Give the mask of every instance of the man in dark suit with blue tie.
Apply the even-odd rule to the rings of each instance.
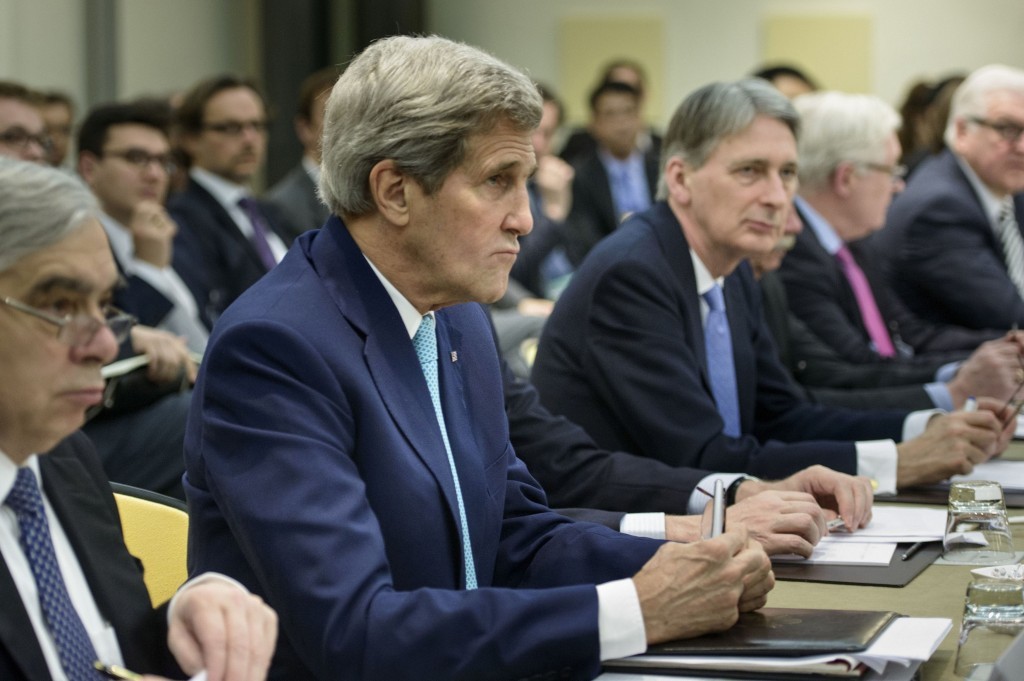
[[[676,109],[665,140],[660,202],[630,220],[593,250],[565,290],[545,328],[532,376],[546,406],[584,427],[601,446],[658,458],[669,464],[781,477],[814,463],[876,479],[882,491],[941,480],[999,452],[1011,435],[991,412],[937,416],[884,411],[860,412],[811,405],[800,397],[780,363],[761,311],[760,295],[745,258],[774,249],[781,235],[797,183],[797,114],[788,100],[761,79],[715,84],[696,90]],[[915,424],[929,424],[922,436],[896,445]]]
[[[0,604],[0,677],[5,681],[96,680],[95,662],[123,665],[140,672],[178,676],[206,670],[210,681],[252,681],[264,677],[274,646],[277,619],[264,604],[224,578],[206,574],[181,588],[169,604],[152,608],[139,562],[126,551],[116,504],[93,446],[79,431],[87,408],[101,402],[105,391],[100,367],[116,355],[118,342],[126,338],[134,320],[109,304],[119,276],[94,198],[78,180],[56,169],[0,157],[0,357]]]
[[[644,651],[646,643],[727,628],[743,610],[759,607],[773,582],[766,557],[742,529],[688,546],[630,537],[554,514],[509,443],[497,354],[484,309],[461,301],[491,302],[503,294],[520,236],[531,229],[526,183],[535,166],[530,136],[540,117],[541,99],[525,75],[473,48],[439,38],[394,37],[376,42],[350,64],[332,91],[326,110],[321,187],[334,215],[321,230],[302,235],[284,261],[238,300],[216,326],[200,373],[186,440],[186,486],[190,504],[190,571],[219,567],[278,607],[283,633],[272,669],[275,678],[374,679],[593,678],[606,658]]]

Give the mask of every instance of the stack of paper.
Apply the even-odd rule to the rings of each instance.
[[[930,509],[908,506],[874,507],[871,524],[854,532],[836,531],[821,540],[809,558],[788,554],[772,556],[773,562],[787,563],[796,562],[811,564],[889,566],[898,543],[942,540],[945,528],[946,512],[940,509]]]

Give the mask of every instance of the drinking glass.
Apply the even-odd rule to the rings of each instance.
[[[951,563],[980,565],[996,565],[1014,562],[1014,550],[1001,485],[992,481],[968,481],[954,483],[950,486],[946,529],[943,541],[943,558]]]
[[[972,581],[967,588],[964,612],[958,642],[955,664],[955,674],[973,680],[988,679],[997,660],[1018,634],[1024,631],[1024,582],[1013,580],[1003,580],[983,578]]]

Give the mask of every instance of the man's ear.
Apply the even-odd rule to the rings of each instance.
[[[374,165],[370,172],[368,180],[370,192],[379,213],[383,218],[396,225],[404,225],[408,223],[409,217],[409,210],[408,193],[414,183],[392,160],[386,159]]]
[[[92,186],[95,173],[99,160],[92,152],[84,151],[79,154],[77,166],[79,175],[88,186]]]
[[[674,156],[666,161],[663,173],[663,177],[669,196],[676,204],[684,206],[689,204],[692,198],[691,177],[694,170],[679,156]]]
[[[845,198],[850,194],[857,169],[853,163],[845,161],[839,163],[833,171],[830,178],[830,183],[832,191],[840,197]]]

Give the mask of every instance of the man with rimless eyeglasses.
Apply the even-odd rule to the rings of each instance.
[[[188,184],[184,190],[169,201],[169,211],[181,228],[176,243],[175,266],[189,285],[207,318],[214,321],[232,301],[284,257],[290,241],[276,212],[252,196],[249,183],[263,166],[267,141],[267,113],[261,93],[251,80],[223,74],[200,82],[185,94],[176,114],[176,122],[182,145],[190,163]]]
[[[956,89],[944,138],[949,149],[921,164],[903,193],[893,201],[885,229],[876,237],[878,255],[888,258],[890,282],[912,311],[931,321],[982,329],[1006,329],[1024,326],[1024,238],[1020,229],[1024,216],[1024,70],[992,64],[976,70]]]
[[[207,669],[209,681],[258,679],[264,677],[276,637],[276,616],[258,599],[223,577],[207,574],[183,587],[169,604],[152,609],[139,564],[126,551],[113,497],[94,450],[79,432],[86,410],[102,401],[105,386],[100,367],[111,360],[130,331],[133,319],[109,304],[119,276],[104,232],[96,218],[99,209],[87,190],[68,174],[36,164],[0,157],[0,361],[0,604],[0,677],[6,681],[99,679],[92,666],[98,662],[177,677]]]

